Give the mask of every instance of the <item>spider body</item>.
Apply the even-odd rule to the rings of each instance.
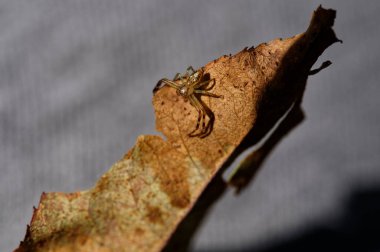
[[[206,136],[211,133],[212,126],[214,119],[213,113],[210,111],[200,99],[200,95],[204,95],[216,98],[221,98],[222,96],[211,93],[209,91],[215,84],[215,79],[204,80],[204,73],[202,69],[196,71],[190,66],[183,75],[179,73],[176,74],[173,80],[170,80],[165,78],[160,80],[157,84],[153,91],[154,93],[164,85],[167,85],[177,90],[177,94],[183,97],[190,102],[193,107],[198,111],[198,115],[197,124],[195,128],[189,135],[191,137],[197,136],[202,138]],[[210,82],[214,82],[210,87],[206,88]],[[209,119],[209,120],[206,126],[206,115]]]
[[[182,86],[179,90],[178,88],[178,92],[181,96],[186,97],[190,94],[193,93],[193,89],[188,87],[184,85],[185,86]]]

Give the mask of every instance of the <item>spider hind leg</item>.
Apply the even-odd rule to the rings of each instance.
[[[199,134],[195,134],[196,130],[197,132],[201,123],[202,123],[202,127],[204,127],[205,121],[205,115],[204,111],[198,104],[195,96],[191,95],[189,98],[189,100],[193,107],[195,107],[198,112],[198,117],[196,126],[194,130],[187,135],[190,137],[194,137],[198,135]]]
[[[197,109],[199,113],[196,128],[188,135],[191,137],[198,137],[203,138],[209,135],[211,132],[214,120],[214,116],[212,112],[201,103],[195,95],[191,95],[190,98],[191,104]],[[206,125],[206,121],[206,116],[207,116],[209,120],[208,121]],[[202,127],[200,129],[199,127],[202,123]],[[199,129],[201,130],[197,133],[196,133]]]

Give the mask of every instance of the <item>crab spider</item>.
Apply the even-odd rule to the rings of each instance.
[[[204,74],[202,68],[196,71],[190,66],[183,75],[179,73],[176,74],[173,80],[170,80],[165,78],[160,80],[157,84],[152,93],[154,93],[163,86],[161,84],[167,85],[177,90],[177,94],[189,100],[192,106],[198,111],[198,115],[197,124],[194,130],[188,134],[191,138],[197,136],[202,138],[207,136],[210,132],[211,124],[214,119],[213,113],[207,108],[204,105],[197,96],[204,95],[216,98],[222,98],[223,96],[214,94],[209,92],[210,88],[211,90],[215,84],[215,79],[203,80]],[[207,88],[203,88],[211,82],[214,82],[211,86]],[[206,115],[209,119],[209,122],[206,127]],[[202,126],[200,129],[200,124]]]

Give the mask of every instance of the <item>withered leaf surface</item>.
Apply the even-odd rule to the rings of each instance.
[[[190,210],[212,178],[248,134],[252,142],[258,141],[293,104],[299,104],[311,67],[326,48],[338,41],[332,29],[336,11],[319,8],[314,13],[310,26],[305,33],[286,39],[276,39],[255,48],[247,48],[232,56],[223,56],[202,67],[206,73],[217,81],[211,92],[223,96],[223,98],[202,97],[202,102],[213,112],[215,119],[211,133],[205,138],[189,137],[197,122],[197,112],[191,104],[178,96],[173,88],[165,86],[154,95],[153,100],[156,116],[156,128],[165,135],[166,141],[158,136],[140,136],[132,149],[106,173],[102,176],[94,187],[88,190],[74,193],[43,193],[38,207],[34,212],[24,240],[16,251],[161,251],[180,222]]]

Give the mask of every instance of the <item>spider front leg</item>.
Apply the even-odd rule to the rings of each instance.
[[[174,89],[179,90],[180,88],[180,86],[175,82],[165,78],[158,81],[158,82],[153,90],[153,93],[155,93],[165,85],[169,85],[171,87],[176,88]],[[164,85],[161,84],[163,83]]]
[[[188,76],[189,76],[195,73],[196,72],[193,68],[192,66],[189,66],[186,71],[187,75]]]

